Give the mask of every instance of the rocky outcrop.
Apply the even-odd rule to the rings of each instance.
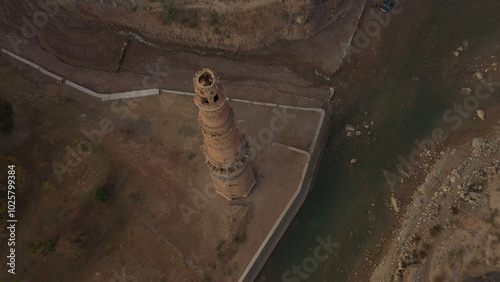
[[[428,175],[425,183],[417,189],[404,217],[403,223],[390,248],[391,250],[372,275],[371,281],[464,281],[463,273],[472,276],[485,272],[484,266],[490,271],[499,269],[500,248],[498,248],[500,241],[495,234],[500,234],[500,221],[497,217],[500,204],[500,190],[498,189],[500,181],[500,133],[496,132],[489,138],[475,138],[465,145],[442,154],[443,158],[439,160]],[[470,278],[465,281],[500,281],[497,273],[489,273],[480,278]],[[391,267],[394,272],[390,274]]]
[[[235,0],[230,2],[201,0],[194,1],[146,0],[132,2],[125,0],[104,1],[100,0],[77,0],[73,1],[55,0],[61,7],[87,19],[127,28],[144,35],[151,39],[185,45],[234,50],[247,50],[269,44],[281,39],[292,40],[308,38],[317,33],[321,28],[331,24],[332,17],[341,7],[345,0],[323,1],[310,0],[254,1]]]

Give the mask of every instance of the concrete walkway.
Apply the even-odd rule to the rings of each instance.
[[[62,77],[45,69],[38,65],[22,57],[2,48],[2,52],[21,62],[22,62],[38,70],[44,74],[55,79],[58,84],[65,84],[86,94],[100,99],[103,101],[107,101],[125,99],[134,98],[157,95],[163,93],[167,93],[190,96],[195,96],[195,93],[181,91],[161,89],[156,88],[115,93],[108,94],[98,93],[94,91]],[[232,99],[228,97],[227,101],[240,102],[250,104],[266,106],[292,109],[310,111],[314,111],[324,115],[325,111],[320,108],[311,108],[290,106],[273,103],[260,102],[240,99]]]

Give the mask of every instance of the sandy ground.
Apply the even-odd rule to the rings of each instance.
[[[241,0],[225,1],[172,1],[173,6],[165,6],[169,1],[146,0],[130,1],[71,1],[57,0],[62,9],[66,9],[89,19],[119,26],[129,30],[133,30],[154,40],[185,45],[235,50],[246,50],[261,47],[279,40],[294,40],[308,38],[338,19],[338,11],[350,5],[349,1],[338,0],[323,2],[290,0],[286,1],[245,1]],[[164,22],[167,16],[168,23]]]
[[[237,280],[293,195],[300,186],[303,172],[308,160],[305,154],[282,147],[271,146],[272,142],[293,146],[301,150],[311,151],[320,113],[310,111],[288,110],[271,107],[230,102],[235,112],[238,126],[249,141],[254,153],[252,165],[258,183],[246,201],[229,203],[214,192],[200,148],[202,140],[197,123],[197,110],[191,97],[169,94],[123,101],[103,102],[56,83],[33,69],[2,56],[2,77],[9,80],[9,86],[2,90],[2,97],[14,105],[16,129],[9,137],[2,139],[2,164],[14,161],[24,173],[24,181],[31,182],[19,196],[20,215],[18,254],[22,258],[18,264],[22,279],[40,279],[46,281],[65,281],[80,277],[81,281],[137,278],[172,281],[195,281],[209,278],[215,281]],[[109,200],[103,204],[94,203],[93,196],[97,188],[105,186],[111,194]],[[281,129],[272,131],[271,121],[276,117],[286,118]],[[55,164],[66,169],[62,172],[53,168]],[[68,153],[77,151],[76,156],[68,159]],[[23,85],[29,88],[19,94],[15,89],[23,89]],[[266,128],[273,136],[261,135]]]
[[[256,174],[262,186],[257,186],[247,205],[236,205],[224,210],[222,202],[209,199],[215,215],[203,200],[185,203],[183,199],[197,199],[201,190],[210,189],[201,184],[208,182],[208,175],[199,173],[204,167],[198,150],[201,142],[195,122],[195,108],[190,98],[181,99],[184,108],[165,98],[154,97],[144,101],[136,100],[101,104],[69,89],[62,88],[24,66],[12,65],[6,61],[5,78],[13,83],[3,90],[10,103],[15,104],[17,131],[12,135],[18,142],[6,142],[3,149],[40,178],[28,177],[27,194],[37,187],[44,187],[32,197],[44,199],[35,204],[28,200],[19,206],[29,224],[20,226],[19,234],[23,237],[19,251],[26,259],[18,263],[24,278],[61,281],[80,276],[82,280],[137,279],[142,276],[152,280],[177,281],[195,281],[210,277],[216,281],[237,280],[298,184],[303,168],[303,155],[280,148],[273,148],[259,137],[260,130],[267,127],[272,114],[271,108],[257,115],[247,107],[235,105],[239,126],[244,129],[260,152],[256,160]],[[21,38],[22,44],[13,46],[11,41],[1,41],[2,47],[16,52],[71,80],[103,93],[158,87],[192,92],[191,80],[195,70],[209,66],[218,72],[230,97],[310,107],[322,106],[330,94],[329,87],[316,88],[317,78],[314,74],[302,77],[301,70],[306,65],[271,55],[222,54],[177,47],[153,45],[131,36],[118,35],[119,28],[106,27],[101,23],[87,21],[61,9],[57,16],[31,39]],[[117,126],[112,134],[107,134],[84,163],[64,175],[64,184],[59,184],[53,174],[50,160],[57,160],[64,164],[67,157],[66,146],[75,147],[81,139],[81,128],[93,129],[107,117]],[[316,125],[310,120],[320,116],[299,115],[283,132],[275,134],[273,141],[309,150]],[[7,19],[3,16],[2,37],[6,38],[23,26],[17,15],[28,15],[31,8],[22,7],[15,3],[4,3],[11,13]],[[94,188],[105,185],[113,194],[107,204],[112,211],[93,203]],[[50,203],[62,203],[41,220]],[[342,53],[328,58],[337,62],[333,69],[340,67]],[[25,84],[30,90],[19,95],[15,89]],[[37,158],[32,156],[34,150],[45,152]],[[271,160],[279,161],[280,174]],[[74,269],[75,261],[84,268]],[[34,119],[43,118],[34,124],[28,117]],[[27,73],[28,77],[19,77],[19,73]],[[189,119],[187,108],[194,114]],[[350,40],[347,32],[342,40]],[[298,135],[298,128],[307,130]],[[161,258],[154,255],[160,249]],[[35,97],[44,99],[38,101],[30,100]],[[207,219],[221,219],[212,223]],[[101,213],[112,213],[100,218]],[[186,218],[185,212],[194,212]],[[287,54],[298,60],[302,58]]]

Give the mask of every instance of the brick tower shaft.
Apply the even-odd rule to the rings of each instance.
[[[247,143],[239,133],[235,125],[233,111],[226,101],[226,96],[215,72],[206,68],[195,74],[194,81],[194,89],[196,94],[194,101],[199,109],[199,122],[204,138],[204,144],[203,149],[205,156],[205,161],[208,167],[217,192],[228,199],[242,198],[246,198],[255,184],[254,174],[249,165],[249,148]]]

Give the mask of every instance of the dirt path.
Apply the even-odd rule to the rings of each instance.
[[[266,6],[270,4],[283,2],[279,0],[252,0],[251,2],[245,1],[235,2],[217,1],[206,1],[186,0],[188,1],[177,2],[175,3],[183,8],[181,9],[203,8],[205,9],[209,7],[220,12],[233,12],[237,11],[238,12],[255,9],[261,6]]]

